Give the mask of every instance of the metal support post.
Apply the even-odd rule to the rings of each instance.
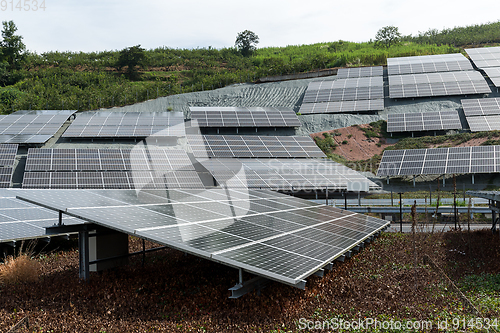
[[[344,209],[347,210],[347,193],[346,191],[342,192],[344,193]]]
[[[89,278],[89,271],[90,267],[89,262],[89,235],[87,230],[83,231],[79,231],[79,236],[78,240],[79,246],[79,275],[80,279],[87,281]]]
[[[391,188],[391,206],[394,206],[393,197],[393,192]]]
[[[58,211],[59,215],[58,225],[61,226],[63,225],[62,220],[62,216],[63,214],[61,210]]]
[[[397,193],[399,194],[400,211],[400,230],[401,234],[403,232],[403,228],[402,224],[403,220],[402,205],[402,192]]]
[[[361,202],[360,191],[358,191],[358,206],[361,206]]]
[[[328,193],[329,195],[328,191],[328,187],[326,187],[325,194],[325,198],[326,204],[328,207]]]
[[[414,174],[413,179],[413,186],[415,189],[416,183],[416,177]]]
[[[145,241],[146,240],[142,239],[142,266],[146,265],[145,264],[146,256]]]

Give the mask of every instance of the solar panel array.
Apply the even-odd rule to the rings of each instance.
[[[211,157],[262,158],[322,158],[326,156],[309,136],[250,136],[226,135],[207,135],[203,136],[189,135],[188,140],[196,158]]]
[[[132,191],[107,191],[87,190],[65,191],[26,191],[20,194],[21,198],[62,211],[73,216],[80,216],[93,223],[117,230],[207,259],[245,270],[250,273],[294,286],[303,285],[305,279],[343,254],[385,228],[390,222],[372,217],[346,211],[273,192],[245,190],[214,189],[203,191],[181,191],[177,190],[140,192]]]
[[[304,96],[300,110],[300,114],[332,112],[351,112],[364,111],[383,110],[384,107],[383,76],[377,76],[375,77],[366,77],[319,81],[315,81],[310,83]]]
[[[472,132],[488,131],[495,130],[500,130],[500,115],[490,115],[486,116],[480,116],[466,117],[468,123],[471,131]]]
[[[40,110],[38,111],[20,111],[4,116],[0,116],[0,143],[38,144],[46,143],[61,127],[64,123],[77,110]]]
[[[49,227],[58,223],[58,213],[31,203],[16,199],[16,192],[11,190],[1,190],[0,195],[0,243],[9,242],[19,240],[26,240],[50,236],[45,233],[45,227]],[[63,218],[64,225],[71,225],[83,223],[82,220],[72,217],[67,216]],[[53,237],[58,235],[49,235]]]
[[[361,185],[367,182],[372,190],[380,187],[359,173],[340,164],[329,160],[307,159],[260,159],[212,158],[199,161],[214,177],[221,186],[234,189],[241,188],[252,188],[280,190],[321,189],[325,188],[338,190],[350,187],[365,188]]]
[[[478,68],[484,69],[488,67],[500,67],[500,47],[483,47],[485,48],[464,49],[470,58]]]
[[[462,71],[460,72],[434,73],[407,75],[395,75],[389,76],[389,92],[390,98],[405,98],[414,97],[437,96],[460,95],[468,94],[491,93],[491,90],[484,78],[478,71]]]
[[[437,55],[415,56],[405,57],[387,58],[387,65],[388,75],[416,74],[423,73],[444,72],[457,71],[472,70],[473,68],[470,62],[466,57],[459,53],[452,54],[443,54]]]
[[[480,99],[465,99],[461,100],[462,106],[465,116],[469,117],[472,116],[498,115],[500,115],[500,98],[484,98]]]
[[[0,144],[0,188],[7,188],[11,186],[12,176],[14,168],[15,160],[18,148],[18,144]]]
[[[363,67],[343,68],[339,68],[337,74],[337,79],[344,78],[355,78],[364,77],[383,76],[383,67],[381,66],[377,66],[373,67]]]
[[[463,147],[441,148],[425,149],[393,150],[385,151],[376,176],[403,176],[407,175],[444,174],[490,173],[496,172],[500,172],[500,146],[475,146],[473,147]]]
[[[293,109],[268,107],[265,108],[261,107],[190,107],[191,115],[191,119],[196,119],[199,127],[298,127],[302,125]]]
[[[462,125],[457,111],[438,111],[436,112],[414,113],[392,114],[388,114],[387,125],[387,132],[399,132],[441,130],[462,129]]]
[[[78,115],[62,136],[69,138],[93,138],[97,137],[104,138],[120,138],[139,137],[160,136],[164,137],[171,136],[175,136],[179,137],[185,135],[184,117],[182,112],[125,112],[97,111],[95,112],[84,112]]]
[[[489,67],[487,68],[482,68],[482,69],[490,79],[496,87],[500,87],[500,67]]]
[[[384,109],[384,99],[376,99],[374,100],[367,100],[345,101],[334,102],[316,103],[305,103],[301,105],[300,112],[302,114],[325,113],[343,113],[363,111],[379,111]]]
[[[146,187],[159,188],[205,188],[185,151],[180,150],[153,148],[145,149],[133,148],[135,149],[29,149],[27,158],[23,183],[23,188],[38,188],[59,189],[63,188],[120,189],[138,189]]]

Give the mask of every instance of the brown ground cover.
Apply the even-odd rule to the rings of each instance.
[[[297,322],[300,318],[323,320],[340,315],[344,318],[380,317],[425,319],[436,318],[441,313],[465,314],[469,312],[457,303],[458,297],[448,290],[441,277],[428,266],[422,264],[422,255],[427,254],[456,281],[469,274],[500,273],[500,256],[498,235],[492,235],[490,231],[471,232],[437,232],[433,234],[416,234],[415,245],[418,263],[415,267],[414,236],[386,233],[358,254],[343,263],[336,263],[333,270],[321,277],[309,277],[305,291],[274,282],[259,295],[253,293],[236,300],[228,299],[229,293],[227,289],[237,282],[237,270],[173,250],[164,250],[147,256],[147,263],[142,267],[140,258],[131,259],[130,264],[101,274],[93,273],[89,282],[78,281],[77,249],[56,252],[36,257],[43,267],[39,282],[13,285],[0,285],[0,331],[5,332],[24,317],[29,316],[30,330],[21,327],[20,332],[201,332],[272,331],[276,332],[299,331]],[[140,249],[140,240],[131,239],[131,251]],[[499,316],[485,309],[484,316]]]

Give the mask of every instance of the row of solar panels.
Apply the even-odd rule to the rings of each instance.
[[[339,69],[336,80],[332,80],[314,81],[310,83],[303,98],[300,110],[300,114],[327,113],[342,113],[366,111],[379,111],[384,109],[383,74],[383,69],[380,65],[376,67],[367,67]]]
[[[487,173],[500,172],[500,146],[477,146],[473,147],[462,147],[423,149],[393,150],[385,151],[376,176],[394,176],[436,174],[455,174],[478,173]]]

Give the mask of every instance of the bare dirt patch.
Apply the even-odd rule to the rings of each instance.
[[[454,303],[455,296],[445,289],[442,278],[428,266],[422,264],[422,255],[427,254],[456,281],[468,274],[500,273],[499,236],[488,231],[474,232],[450,232],[430,234],[416,234],[417,263],[416,267],[412,235],[384,234],[360,253],[343,263],[337,263],[323,278],[309,277],[305,291],[274,282],[259,295],[253,293],[236,300],[228,299],[228,288],[237,282],[237,270],[173,250],[167,250],[148,255],[146,265],[142,267],[140,258],[131,259],[129,265],[99,274],[92,274],[89,282],[78,281],[77,249],[57,252],[37,259],[43,266],[41,280],[28,284],[0,285],[0,331],[5,332],[24,317],[29,316],[31,331],[21,327],[20,332],[158,332],[215,332],[298,331],[298,319],[303,318],[310,320],[326,320],[339,316],[350,319],[382,316],[399,319],[430,319],[441,313],[466,314],[467,310]],[[132,238],[131,251],[141,248],[140,240]],[[482,314],[497,318],[499,313],[491,312]]]
[[[367,124],[359,125],[341,128],[333,130],[315,133],[311,134],[311,138],[318,137],[322,139],[324,138],[324,133],[329,133],[337,145],[338,145],[334,151],[335,154],[340,155],[351,161],[366,160],[376,155],[380,155],[384,149],[391,145],[386,143],[385,138],[371,137],[369,139],[361,129],[371,127]]]

